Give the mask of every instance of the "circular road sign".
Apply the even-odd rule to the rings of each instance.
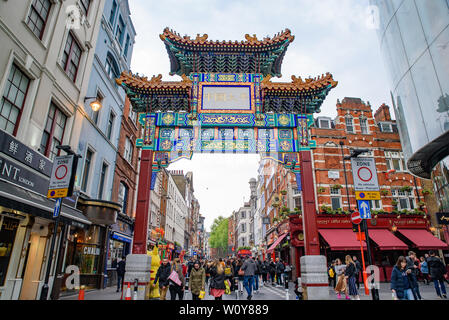
[[[367,182],[371,180],[373,177],[373,175],[371,171],[368,167],[360,167],[357,173],[360,180],[364,181],[362,182]]]
[[[360,224],[362,221],[362,219],[359,212],[357,211],[356,211],[351,214],[351,219],[354,224]]]
[[[60,180],[65,178],[68,172],[68,169],[66,165],[62,165],[58,166],[55,172],[55,175],[56,179]]]

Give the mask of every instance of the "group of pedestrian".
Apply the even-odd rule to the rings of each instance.
[[[351,257],[350,255],[346,255],[344,265],[342,261],[338,258],[332,261],[330,267],[329,265],[328,273],[330,284],[334,289],[338,299],[342,299],[342,292],[345,296],[345,299],[349,300],[351,299],[356,300],[360,300],[360,297],[358,291],[360,289],[360,285],[359,280],[362,269],[361,265],[356,256]]]
[[[183,300],[185,290],[190,290],[193,300],[198,300],[202,298],[206,292],[206,286],[209,295],[213,296],[215,300],[222,300],[224,294],[230,294],[238,290],[241,295],[245,288],[247,295],[247,300],[251,300],[254,293],[258,293],[260,282],[281,286],[285,281],[289,281],[289,274],[292,269],[290,265],[282,262],[279,258],[273,261],[257,259],[253,257],[247,257],[245,258],[236,258],[209,260],[198,260],[190,259],[182,265],[177,257],[172,263],[167,259],[163,259],[152,284],[154,286],[159,282],[160,296],[160,300],[165,300],[167,292],[169,290],[171,300]],[[172,275],[175,271],[176,275]]]
[[[391,280],[391,287],[393,299],[398,300],[422,300],[422,297],[420,293],[418,281],[420,274],[426,284],[429,284],[429,275],[434,284],[435,289],[438,297],[441,298],[447,299],[447,295],[445,285],[447,270],[445,265],[441,259],[436,256],[435,252],[431,250],[425,257],[421,257],[417,259],[416,253],[412,251],[409,252],[407,257],[401,256],[398,259],[392,271]]]

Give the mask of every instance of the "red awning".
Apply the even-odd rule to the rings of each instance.
[[[319,232],[325,240],[329,245],[331,250],[360,250],[360,241],[356,239],[356,233],[351,230],[353,229],[320,229]],[[365,241],[362,241],[363,248],[366,249],[366,245]]]
[[[287,233],[284,233],[284,234],[278,237],[278,238],[270,247],[266,252],[269,253],[271,253],[279,244],[287,235]]]
[[[420,250],[443,249],[447,249],[448,245],[431,234],[431,233],[424,229],[398,229],[399,232],[407,238]]]
[[[399,239],[392,234],[388,229],[370,229],[369,231],[369,235],[370,239],[374,241],[379,247],[382,250],[407,250],[408,246]]]

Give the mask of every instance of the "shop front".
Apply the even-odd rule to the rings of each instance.
[[[272,261],[279,257],[283,261],[291,264],[292,262],[290,258],[289,225],[288,221],[286,220],[278,225],[273,227],[267,231],[267,237],[268,249],[266,250],[266,254],[271,257]]]
[[[106,271],[107,277],[105,280],[105,286],[117,286],[117,275],[116,270],[118,262],[122,260],[122,257],[126,256],[130,253],[131,249],[131,245],[133,237],[133,220],[127,216],[123,214],[119,213],[117,219],[117,223],[110,227],[108,244],[107,248],[108,248],[106,268],[108,269]]]
[[[55,201],[46,198],[53,163],[39,153],[21,143],[13,137],[0,130],[0,277],[0,300],[32,300],[39,299],[47,268],[47,264],[52,236],[56,237],[53,263],[50,267],[49,287],[52,288],[55,271],[60,272],[59,267],[55,261],[60,260],[61,254],[60,247],[66,231],[72,226],[88,227],[91,223],[75,206],[77,200],[75,196],[64,199],[60,215],[60,225],[56,235],[52,234],[54,221],[53,216]]]

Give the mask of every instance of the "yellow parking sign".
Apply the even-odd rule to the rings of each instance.
[[[356,191],[356,199],[359,200],[380,200],[380,192],[378,191]]]

